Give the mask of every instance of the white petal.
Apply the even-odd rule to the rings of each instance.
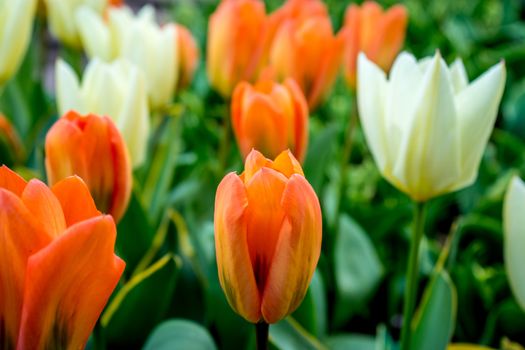
[[[56,62],[55,67],[55,84],[57,107],[59,115],[63,115],[70,110],[75,110],[81,113],[85,113],[82,100],[80,94],[80,90],[78,78],[73,70],[66,62],[59,58]]]
[[[468,77],[465,68],[461,59],[457,58],[450,67],[450,73],[455,95],[456,95],[468,86]]]
[[[360,119],[366,138],[368,144],[380,171],[384,172],[387,165],[392,163],[392,159],[387,159],[388,155],[388,147],[386,135],[384,133],[384,103],[386,88],[386,77],[384,72],[372,62],[366,58],[365,53],[360,53],[358,59],[358,80],[357,99]]]
[[[456,103],[461,136],[461,163],[463,168],[461,181],[458,184],[458,188],[466,186],[475,181],[482,156],[496,119],[498,109],[504,89],[506,76],[505,67],[503,61],[490,69],[472,83],[458,95],[456,97]]]
[[[511,289],[515,297],[522,308],[525,312],[525,214],[525,185],[518,177],[514,177],[510,183],[504,201],[503,215],[504,223],[504,257],[505,265]]]
[[[111,41],[110,32],[108,27],[100,15],[98,14],[92,9],[86,6],[81,6],[76,12],[76,16],[75,16],[80,37],[84,48],[89,58],[90,57],[98,57],[108,61],[114,57],[111,49]]]

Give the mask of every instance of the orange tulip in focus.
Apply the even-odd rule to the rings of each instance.
[[[195,40],[190,31],[182,25],[177,25],[177,41],[179,57],[179,72],[178,76],[179,81],[177,85],[178,90],[186,88],[191,83],[198,64],[199,56],[199,49]]]
[[[310,109],[314,109],[329,91],[335,80],[340,67],[343,49],[343,38],[334,36],[330,19],[326,11],[322,12],[319,1],[297,0],[291,2],[295,5],[289,5],[291,9],[301,5],[305,7],[312,6],[311,13],[304,9],[300,11],[286,10],[281,13],[277,12],[279,18],[278,23],[280,23],[271,44],[269,56],[269,64],[280,80],[290,76],[297,81],[307,99]],[[285,17],[286,13],[291,17]]]
[[[356,78],[357,56],[362,51],[366,54],[367,58],[375,63],[387,73],[390,68],[394,59],[402,47],[405,38],[408,14],[406,8],[402,5],[398,4],[385,11],[375,2],[371,1],[367,1],[360,7],[355,4],[351,4],[346,10],[344,27],[341,32],[341,36],[344,37],[345,45],[343,62],[345,77],[348,85],[355,89],[356,85]]]
[[[244,172],[239,176],[234,173],[228,174],[220,183],[216,193],[214,218],[215,232],[215,241],[219,280],[228,302],[235,311],[247,320],[254,323],[261,321],[268,323],[275,323],[293,312],[300,304],[307,290],[320,255],[322,232],[321,210],[316,194],[304,176],[300,165],[289,151],[284,151],[272,162],[254,149],[246,159]]]
[[[221,2],[217,9],[210,17],[208,31],[207,54],[207,72],[210,83],[224,98],[229,97],[237,83],[244,80],[251,81],[255,78],[258,71],[263,53],[267,24],[266,15],[263,0],[226,0]]]
[[[124,269],[125,263],[114,254],[116,231],[113,219],[98,212],[87,187],[79,177],[69,177],[59,182],[50,189],[44,183],[35,179],[27,182],[3,165],[0,170],[0,346],[4,350],[19,349],[79,349],[83,348]]]
[[[78,175],[86,182],[98,207],[101,211],[112,215],[117,223],[123,215],[127,207],[131,193],[132,183],[131,167],[127,149],[120,133],[110,118],[90,114],[83,116],[74,111],[70,111],[56,122],[49,131],[46,137],[45,147],[46,155],[46,170],[49,184],[53,185],[64,178],[73,175]]]
[[[289,148],[297,159],[302,161],[305,155],[308,135],[308,107],[303,94],[293,79],[288,79],[282,84],[278,84],[270,80],[261,80],[255,85],[243,82],[236,87],[232,99],[231,109],[232,125],[241,152],[245,158],[254,147],[268,157],[274,158],[284,150]]]

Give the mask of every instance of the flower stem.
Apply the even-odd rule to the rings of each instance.
[[[425,202],[415,202],[414,217],[412,235],[410,245],[410,253],[406,276],[407,283],[405,287],[404,299],[403,318],[401,337],[401,350],[409,350],[411,341],[411,324],[417,295],[419,263],[419,250],[421,239],[423,236],[425,209]]]
[[[218,153],[219,165],[220,169],[219,176],[222,177],[224,173],[227,168],[228,157],[230,150],[230,146],[231,132],[230,130],[231,126],[230,105],[230,101],[226,99],[225,106],[225,116],[224,114],[222,133],[220,141]]]
[[[256,330],[256,349],[259,350],[268,350],[268,346],[269,324],[263,321],[255,324]]]

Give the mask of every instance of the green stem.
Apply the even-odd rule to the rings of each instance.
[[[268,350],[268,346],[269,324],[263,321],[255,324],[256,330],[256,349],[259,350]]]
[[[222,178],[227,167],[228,155],[230,146],[231,132],[230,130],[231,126],[230,105],[230,101],[226,99],[225,104],[225,113],[223,123],[222,138],[221,136],[218,153],[219,165],[219,176]]]
[[[419,250],[421,239],[423,236],[425,209],[425,202],[416,202],[415,204],[413,228],[411,238],[409,259],[406,276],[407,283],[405,287],[403,315],[403,321],[401,335],[401,350],[410,350],[411,334],[411,323],[414,311],[417,294],[419,263]]]

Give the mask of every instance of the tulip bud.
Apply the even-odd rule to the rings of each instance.
[[[84,73],[82,86],[73,70],[67,63],[59,59],[56,63],[55,76],[58,111],[60,115],[64,115],[70,110],[75,110],[83,114],[91,113],[108,116],[114,121],[125,140],[131,159],[133,168],[140,166],[145,161],[150,125],[149,113],[145,83],[142,72],[134,65],[124,60],[119,60],[108,63],[103,62],[98,59],[94,59],[89,62]]]
[[[45,0],[50,30],[60,41],[73,48],[81,48],[81,41],[79,35],[79,29],[75,19],[76,12],[83,6],[90,8],[93,11],[98,14],[103,14],[108,6],[108,0]]]
[[[270,80],[261,80],[255,85],[243,82],[237,86],[232,97],[231,110],[232,126],[241,152],[245,158],[254,148],[273,159],[283,151],[289,148],[296,158],[302,161],[305,155],[308,136],[308,107],[303,94],[293,79],[288,79],[282,84],[278,84]]]
[[[384,177],[395,186],[416,201],[424,201],[436,196],[464,188],[475,181],[480,161],[494,124],[505,83],[505,67],[503,63],[497,64],[469,85],[462,61],[458,60],[449,68],[437,52],[435,56],[417,62],[413,56],[402,52],[395,61],[389,77],[363,54],[358,55],[358,105],[360,117],[366,139],[378,167]]]
[[[216,193],[214,218],[216,251],[219,280],[230,306],[239,314],[247,320],[254,323],[263,320],[267,323],[275,323],[293,312],[300,304],[307,290],[320,255],[322,232],[322,224],[320,207],[316,194],[304,176],[300,165],[289,151],[282,152],[273,162],[254,150],[246,157],[245,170],[240,176],[234,173],[228,174],[220,183]]]
[[[0,87],[4,85],[17,71],[23,59],[31,37],[33,21],[36,9],[36,0],[18,0],[14,1],[3,1],[0,5],[0,18],[2,18],[0,25]]]
[[[269,63],[276,73],[279,79],[290,77],[294,78],[298,83],[306,97],[311,111],[324,99],[335,81],[341,63],[343,46],[342,38],[334,36],[330,19],[328,15],[317,10],[318,6],[316,1],[303,1],[296,1],[304,6],[316,6],[315,10],[312,10],[313,15],[302,15],[285,19],[277,30],[272,42],[269,57]]]
[[[27,182],[3,165],[0,169],[0,215],[2,219],[0,238],[0,347],[7,350],[14,349],[83,349],[104,307],[117,284],[126,264],[114,254],[116,231],[115,223],[110,216],[101,215],[97,209],[84,182],[79,177],[68,177],[50,188],[36,179]]]
[[[74,111],[70,111],[53,125],[46,136],[45,148],[46,154],[46,170],[48,178],[48,182],[52,185],[65,178],[72,175],[78,175],[86,182],[100,211],[113,215],[117,223],[125,212],[130,198],[132,183],[132,176],[128,153],[122,137],[110,118],[90,114],[83,116]]]
[[[265,36],[267,25],[264,3],[259,0],[228,0],[220,3],[218,7],[209,19],[207,50],[207,72],[210,83],[223,97],[229,97],[237,83],[241,81],[250,81],[254,80],[259,70],[263,53]]]
[[[356,83],[356,75],[357,57],[360,51],[364,52],[369,59],[375,63],[385,71],[388,72],[394,59],[403,45],[406,31],[408,13],[403,5],[398,4],[385,11],[375,1],[366,1],[361,7],[355,4],[351,4],[346,10],[344,26],[340,34],[344,37],[345,43],[343,63],[345,76],[347,83],[351,88],[355,89]]]
[[[0,164],[6,164],[15,163],[21,161],[24,157],[24,147],[20,139],[18,134],[8,119],[4,115],[0,114]]]
[[[87,7],[83,7],[76,13],[76,20],[78,24],[81,38],[87,54],[91,58],[97,57],[106,61],[112,61],[119,58],[126,59],[141,69],[144,74],[151,109],[161,109],[170,103],[174,94],[179,68],[179,62],[178,45],[174,45],[178,40],[176,27],[171,25],[161,27],[156,23],[155,12],[152,6],[146,5],[135,15],[127,6],[110,7],[107,12],[107,19],[102,18],[100,14]]]
[[[190,85],[197,67],[199,59],[199,49],[195,40],[190,31],[182,25],[176,25],[178,36],[178,41],[175,43],[178,47],[177,51],[180,55],[179,60],[179,74],[178,72],[179,81],[176,89],[181,90]]]

